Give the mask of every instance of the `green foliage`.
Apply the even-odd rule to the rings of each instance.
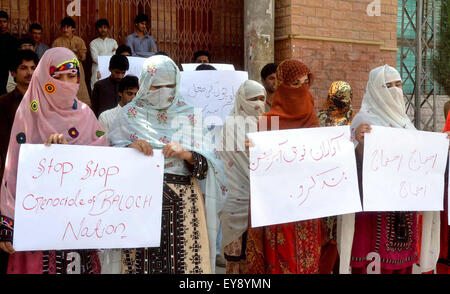
[[[433,59],[432,70],[433,75],[435,79],[444,89],[447,95],[450,95],[450,5],[449,1],[442,1],[441,11],[440,32],[440,39],[438,45],[436,57]]]

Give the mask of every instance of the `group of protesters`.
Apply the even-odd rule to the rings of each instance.
[[[279,64],[269,63],[261,70],[261,81],[248,80],[242,83],[235,97],[234,106],[220,131],[220,138],[212,142],[203,142],[212,128],[191,123],[181,126],[181,133],[200,133],[190,143],[171,141],[180,130],[172,128],[173,122],[182,116],[191,122],[195,121],[196,110],[180,94],[180,71],[177,65],[166,53],[158,51],[155,40],[147,33],[148,17],[142,14],[135,18],[135,32],[127,37],[127,44],[119,46],[116,40],[109,38],[109,22],[105,19],[96,21],[97,39],[91,41],[92,73],[90,86],[86,84],[82,62],[86,60],[87,50],[84,40],[74,35],[75,23],[71,17],[64,18],[61,23],[62,36],[54,41],[51,49],[41,42],[43,28],[38,24],[30,25],[30,36],[17,41],[8,32],[8,14],[0,11],[0,35],[2,58],[10,62],[2,62],[0,81],[0,150],[2,179],[0,193],[0,271],[12,274],[64,274],[73,272],[73,256],[77,254],[78,274],[209,274],[215,272],[216,265],[225,266],[227,274],[366,274],[372,261],[366,257],[374,251],[380,256],[380,266],[382,274],[442,273],[449,270],[442,264],[448,262],[448,224],[445,212],[366,212],[257,228],[251,227],[249,149],[252,143],[246,136],[247,128],[264,131],[341,126],[350,126],[355,145],[359,181],[361,186],[365,134],[371,133],[371,126],[416,129],[406,113],[401,76],[393,66],[381,65],[371,71],[361,108],[355,116],[352,108],[353,92],[351,85],[344,81],[332,82],[324,108],[316,114],[312,91],[315,75],[306,64],[296,59],[288,59]],[[161,150],[164,157],[163,207],[160,248],[15,252],[13,241],[17,176],[20,145],[25,144],[66,144],[133,148],[147,156],[153,156],[154,150]],[[125,75],[129,68],[128,56],[146,57],[140,76]],[[211,64],[211,55],[206,51],[197,51],[192,61],[204,64],[196,70],[216,70]],[[98,67],[98,56],[111,56],[109,66],[110,76],[103,78]],[[244,150],[222,148],[230,145],[234,147],[245,145]],[[235,117],[243,117],[247,125],[240,125]],[[262,118],[269,123],[260,124]]]

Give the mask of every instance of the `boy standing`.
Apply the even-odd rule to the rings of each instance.
[[[85,75],[84,70],[82,64],[86,59],[87,48],[84,41],[79,37],[74,35],[76,27],[75,21],[71,17],[67,17],[62,20],[61,25],[62,36],[56,39],[52,44],[52,48],[57,47],[64,47],[69,49],[73,51],[76,55],[80,63],[80,85],[78,93],[77,98],[89,106],[91,106],[91,102],[85,79]]]
[[[119,84],[125,75],[129,68],[129,63],[127,57],[122,55],[115,55],[111,57],[109,66],[109,70],[111,73],[110,77],[101,80],[95,83],[94,88],[92,94],[92,109],[97,117],[103,112],[107,110],[111,109],[117,106],[120,100],[119,95]]]
[[[95,23],[95,27],[97,31],[98,38],[94,39],[90,44],[90,50],[93,64],[92,65],[91,88],[92,90],[96,82],[102,78],[98,69],[98,56],[111,56],[115,54],[118,47],[117,41],[111,38],[108,38],[108,35],[110,26],[109,22],[105,19],[100,19]]]
[[[41,59],[43,55],[49,48],[47,45],[41,42],[43,29],[41,25],[37,23],[34,23],[30,25],[30,35],[33,40],[35,44],[35,51],[39,58],[40,59]]]

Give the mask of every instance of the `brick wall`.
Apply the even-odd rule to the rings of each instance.
[[[276,62],[289,58],[298,58],[307,64],[316,76],[312,91],[316,100],[316,109],[320,109],[326,99],[329,87],[333,81],[342,80],[349,82],[354,90],[354,107],[356,112],[360,107],[370,70],[381,65],[388,64],[396,67],[397,54],[396,50],[397,44],[397,0],[381,0],[381,16],[368,16],[367,7],[373,0],[276,0],[276,27],[275,31],[276,43]]]
[[[445,116],[444,113],[444,107],[445,103],[449,101],[450,97],[448,96],[442,95],[438,95],[436,101],[436,120],[437,124],[436,128],[436,132],[440,132],[444,129],[446,122]],[[422,110],[421,114],[422,118],[422,121],[430,121],[432,118],[433,112],[431,108],[426,108],[425,106]],[[425,128],[424,131],[434,131],[430,128],[432,127],[432,122],[429,128]],[[410,118],[413,119],[413,116],[411,112],[410,114]]]

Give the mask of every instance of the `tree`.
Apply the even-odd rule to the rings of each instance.
[[[450,95],[450,3],[446,0],[441,1],[441,9],[440,32],[440,39],[438,44],[437,53],[433,60],[432,65],[432,72],[435,79],[444,89],[447,95]]]

